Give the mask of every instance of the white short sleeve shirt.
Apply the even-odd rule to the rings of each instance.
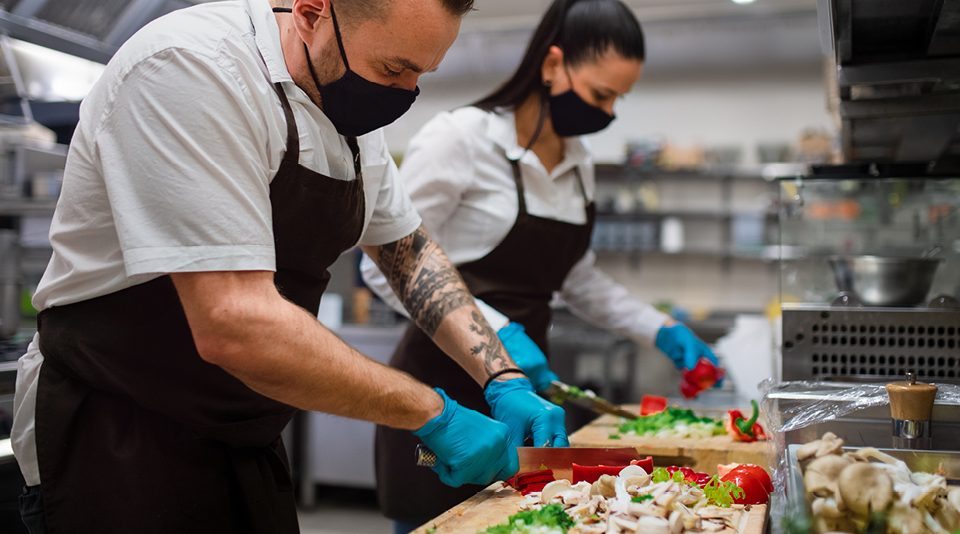
[[[285,66],[277,21],[267,0],[237,0],[205,4],[177,11],[151,22],[122,46],[81,108],[81,117],[68,156],[62,191],[49,234],[54,253],[35,294],[34,306],[40,310],[106,295],[172,272],[276,270],[269,187],[286,150],[287,124],[274,84],[281,83],[297,120],[301,145],[300,164],[336,179],[356,180],[349,146],[326,116],[293,81]],[[381,130],[359,138],[366,210],[361,244],[374,246],[393,242],[414,232],[422,222],[405,191]],[[36,387],[42,357],[35,340],[19,364],[13,444],[28,484],[39,484],[33,428]]]

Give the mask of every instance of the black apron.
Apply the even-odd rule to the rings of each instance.
[[[587,212],[587,224],[579,225],[530,215],[527,211],[519,162],[510,159],[517,190],[519,208],[516,222],[502,242],[485,257],[457,266],[471,293],[526,329],[527,334],[548,355],[547,334],[552,317],[550,303],[553,293],[560,289],[570,270],[587,252],[595,219],[595,205],[587,199],[579,169],[576,169]],[[411,457],[420,439],[408,431],[378,425],[376,433],[376,465],[378,497],[382,512],[391,519],[421,525],[477,493],[483,487],[475,485],[452,488],[443,484],[432,470],[416,467]],[[433,387],[439,387],[460,404],[488,415],[490,411],[481,388],[466,371],[434,344],[430,337],[414,325],[410,325],[389,363]]]
[[[107,295],[73,304],[49,308],[39,314],[40,349],[44,357],[37,395],[36,437],[47,524],[51,533],[299,533],[292,482],[280,434],[297,409],[256,393],[220,367],[205,362],[198,354],[177,292],[169,276],[165,276]],[[315,315],[330,276],[327,267],[360,239],[364,222],[365,205],[357,140],[348,138],[358,179],[350,181],[337,180],[299,165],[299,136],[293,112],[280,84],[275,84],[288,125],[286,153],[270,188],[276,259],[275,285],[286,298]]]

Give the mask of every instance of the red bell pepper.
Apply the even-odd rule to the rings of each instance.
[[[668,407],[668,401],[666,397],[651,395],[643,395],[641,402],[640,415],[642,416],[646,416],[662,412]]]
[[[530,484],[522,488],[520,491],[522,495],[526,495],[533,492],[537,492],[542,491],[545,486],[552,481],[544,481],[546,482],[541,482]]]
[[[582,466],[575,463],[572,466],[572,484],[582,481],[592,483],[599,479],[603,474],[616,476],[627,466]]]
[[[509,479],[508,484],[521,490],[528,485],[543,482],[549,482],[555,480],[555,478],[552,470],[545,470],[523,473]]]
[[[750,419],[746,419],[739,410],[731,410],[728,412],[729,416],[725,423],[725,427],[729,435],[736,441],[753,442],[760,440],[766,440],[767,436],[761,426],[757,421],[759,414],[759,410],[757,402],[752,399],[751,403],[753,411]]]
[[[703,391],[711,387],[719,381],[726,374],[723,369],[718,367],[706,358],[700,358],[695,368],[691,370],[685,369],[682,372],[682,380],[680,385],[680,389],[683,396],[688,399],[694,398]]]
[[[633,460],[629,463],[632,465],[637,465],[641,467],[647,474],[651,474],[653,470],[653,457],[648,455],[645,459],[637,460]]]
[[[773,491],[773,487],[769,476],[763,468],[755,465],[745,464],[741,464],[722,477],[720,481],[725,482],[731,481],[744,491],[740,497],[734,499],[735,504],[766,504],[769,500],[769,493]]]

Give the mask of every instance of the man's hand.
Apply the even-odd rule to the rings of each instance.
[[[541,393],[549,388],[552,381],[558,380],[558,376],[549,369],[546,357],[539,347],[525,332],[524,326],[511,322],[498,331],[498,335],[507,351],[528,377],[537,392]]]
[[[484,392],[485,397],[492,410],[493,417],[510,427],[511,441],[511,448],[523,446],[525,438],[532,437],[534,447],[545,447],[549,446],[568,447],[569,443],[565,429],[563,409],[536,394],[530,382],[525,379],[515,379],[506,381],[491,383]]]
[[[435,389],[444,400],[444,411],[414,433],[437,455],[437,464],[433,469],[439,476],[442,482],[450,486],[458,487],[464,484],[476,484],[487,485],[496,480],[506,480],[518,471],[518,457],[515,447],[510,445],[508,426],[462,406],[448,397],[442,389]]]

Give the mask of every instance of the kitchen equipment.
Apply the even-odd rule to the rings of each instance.
[[[906,382],[888,383],[885,387],[890,400],[891,411],[893,426],[893,443],[895,448],[902,449],[932,449],[932,428],[931,424],[934,402],[938,389],[935,385],[917,383],[915,373],[908,373]]]
[[[780,179],[780,298],[782,314],[781,377],[783,381],[870,382],[892,382],[912,371],[922,380],[960,384],[960,302],[944,295],[960,285],[960,248],[938,245],[960,241],[960,175],[932,176],[919,165],[879,165],[812,167],[809,176]],[[855,219],[818,217],[812,206],[845,200],[857,201],[864,209]],[[889,440],[888,418],[884,418],[878,430]],[[936,217],[930,216],[930,206],[950,206],[936,211]]]
[[[571,386],[559,381],[552,381],[550,386],[543,394],[548,398],[562,398],[564,402],[568,402],[592,411],[598,414],[611,414],[620,417],[635,419],[639,417],[639,411],[629,411],[617,406],[602,398],[595,396],[573,396]]]
[[[939,258],[903,258],[872,256],[835,256],[830,258],[838,290],[844,293],[849,293],[864,305],[884,307],[910,307],[924,303],[932,285],[938,268],[944,260]]]

